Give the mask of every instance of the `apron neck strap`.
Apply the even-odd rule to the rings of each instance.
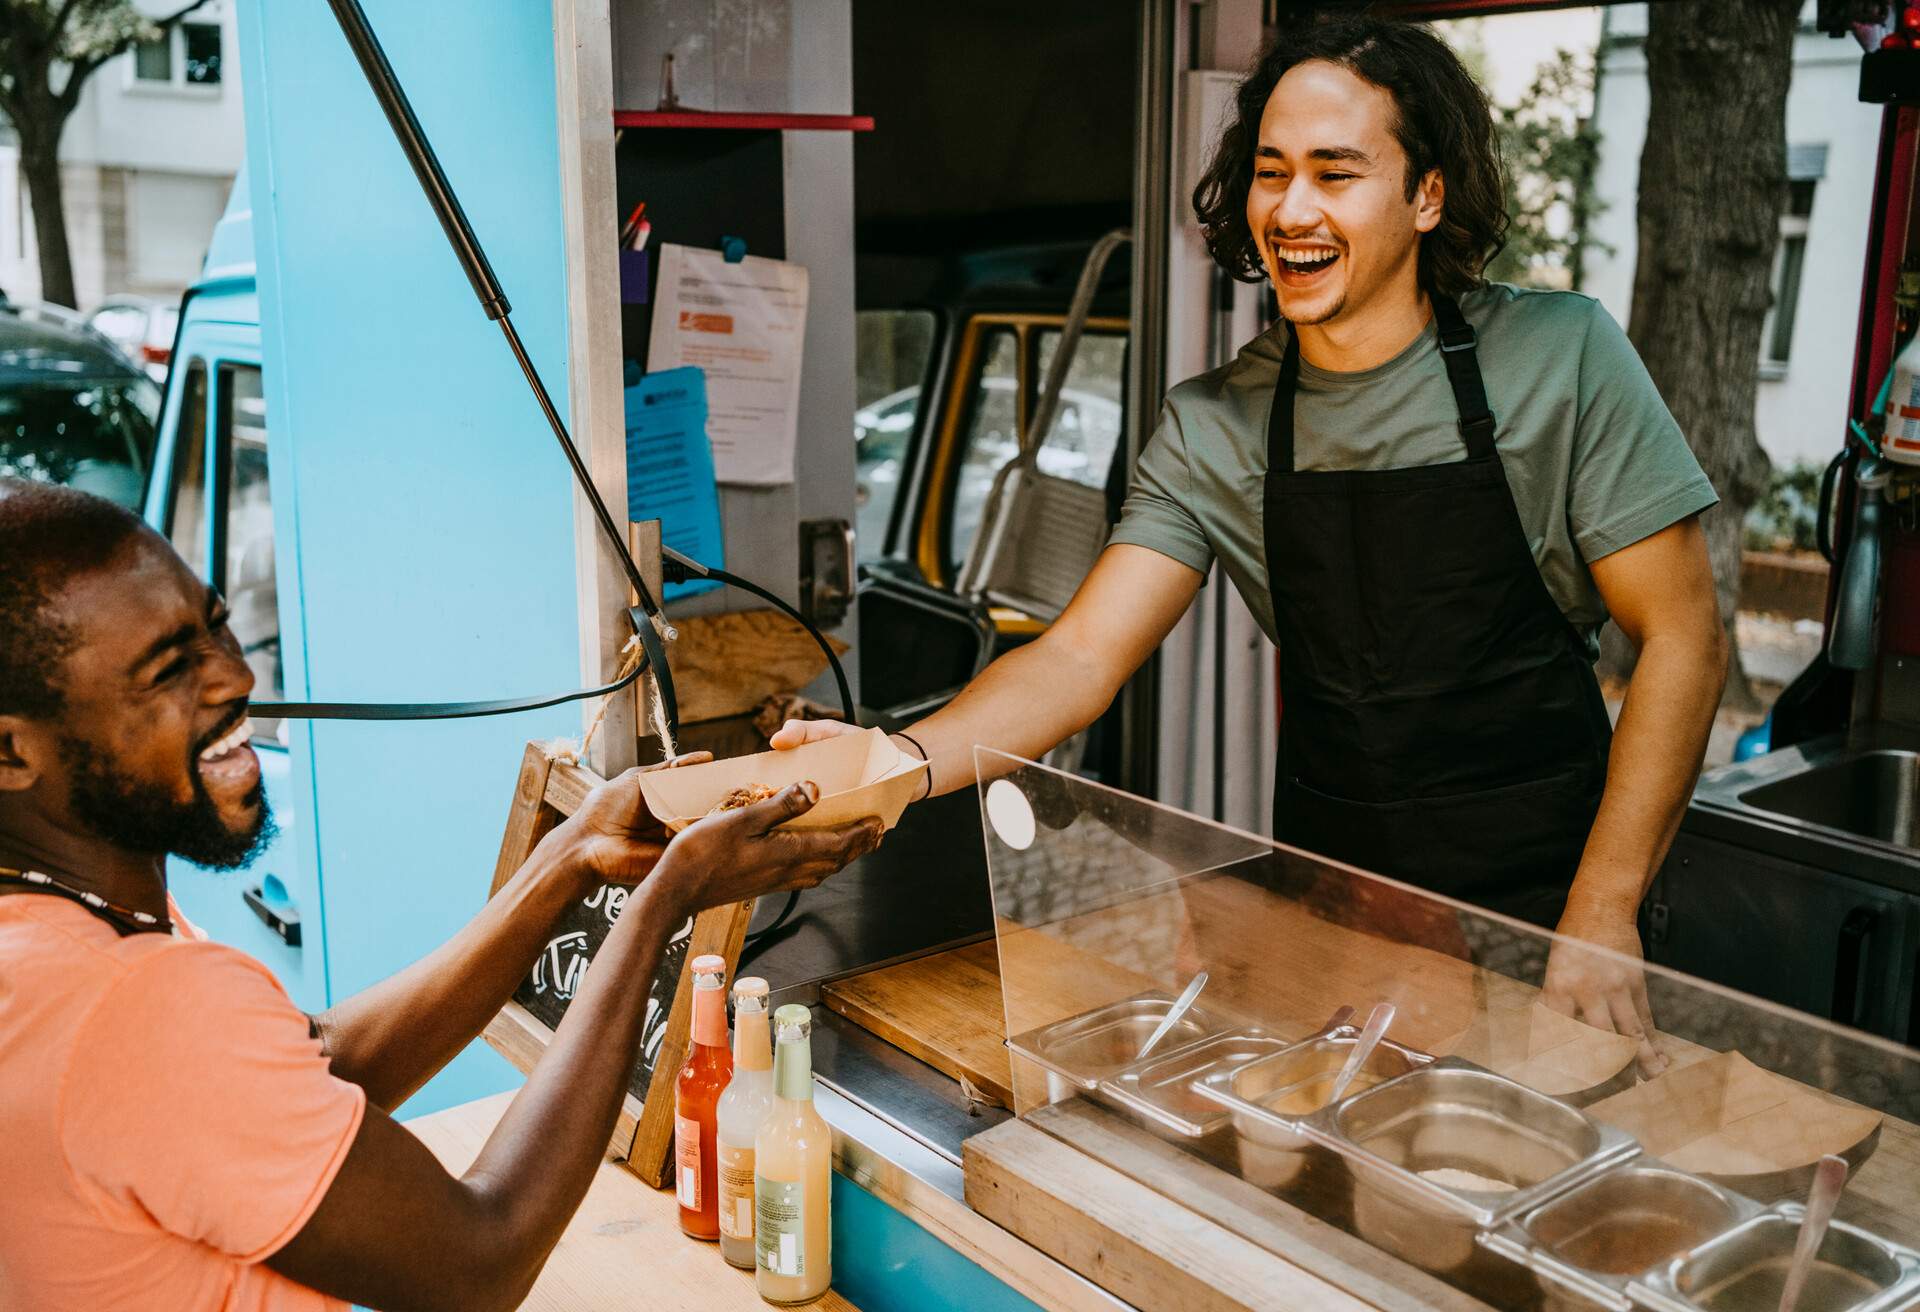
[[[1439,331],[1439,347],[1459,416],[1459,426],[1470,458],[1485,458],[1493,455],[1496,421],[1488,403],[1476,351],[1477,335],[1452,298],[1436,293],[1430,298]],[[1299,351],[1297,333],[1289,326],[1280,374],[1270,410],[1268,429],[1269,469],[1291,473],[1295,468],[1294,403],[1299,374]]]
[[[1477,335],[1451,297],[1436,293],[1430,298],[1439,329],[1439,347],[1455,399],[1460,429],[1471,458],[1483,458],[1492,454],[1496,422],[1487,400],[1476,351]]]

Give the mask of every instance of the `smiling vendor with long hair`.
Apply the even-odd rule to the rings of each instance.
[[[1717,498],[1625,334],[1592,297],[1486,283],[1483,272],[1507,229],[1495,128],[1486,97],[1448,46],[1425,27],[1345,15],[1293,24],[1250,73],[1193,202],[1211,254],[1232,275],[1271,283],[1281,319],[1229,364],[1173,388],[1108,548],[1062,617],[1039,638],[997,661],[946,707],[901,736],[931,760],[932,790],[972,784],[975,743],[1035,757],[1093,722],[1184,614],[1216,558],[1280,651],[1282,719],[1274,832],[1286,842],[1542,924],[1627,957],[1559,944],[1546,971],[1548,1004],[1642,1041],[1642,1064],[1658,1068],[1638,956],[1637,908],[1673,837],[1697,774],[1724,679],[1727,652],[1699,517]],[[1641,652],[1615,733],[1593,673],[1599,627],[1610,615]],[[825,723],[788,725],[774,742],[784,748],[837,731]]]

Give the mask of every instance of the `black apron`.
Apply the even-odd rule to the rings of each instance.
[[[1291,331],[1271,410],[1264,494],[1265,552],[1280,650],[1282,713],[1273,823],[1281,841],[1546,926],[1558,920],[1600,802],[1610,738],[1609,722],[1583,639],[1560,611],[1539,573],[1505,478],[1476,355],[1474,331],[1451,299],[1435,296],[1433,305],[1467,458],[1441,465],[1385,470],[1299,472],[1295,466],[1293,413],[1299,370],[1297,341]]]

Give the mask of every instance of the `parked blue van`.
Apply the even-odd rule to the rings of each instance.
[[[281,626],[262,366],[259,304],[247,177],[238,176],[197,281],[183,300],[144,508],[146,521],[171,540],[179,554],[226,596],[232,611],[232,627],[257,678],[256,699],[282,697]],[[295,805],[286,725],[256,718],[253,738],[270,804],[282,828],[249,869],[235,873],[208,872],[175,860],[169,868],[169,887],[187,917],[218,940],[246,950],[270,966],[297,1005],[314,1012],[328,1005],[325,953],[317,923],[318,889],[306,887],[293,850],[305,809]]]

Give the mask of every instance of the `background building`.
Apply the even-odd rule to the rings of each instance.
[[[164,38],[114,58],[91,76],[62,139],[64,194],[79,308],[89,309],[110,293],[129,291],[176,298],[194,278],[244,152],[244,124],[233,0],[210,0]],[[20,174],[17,143],[0,120],[0,288],[19,301],[39,298],[40,280],[29,199]],[[161,12],[157,0],[137,0],[145,12]]]
[[[1853,41],[1828,38],[1813,28],[1814,4],[1808,3],[1796,43],[1787,114],[1791,198],[1783,216],[1773,279],[1774,306],[1763,334],[1756,419],[1760,443],[1776,466],[1826,461],[1841,445],[1870,221],[1861,198],[1871,195],[1882,109],[1857,100],[1860,50]],[[1649,98],[1645,53],[1646,5],[1621,5],[1605,10],[1596,98],[1601,151],[1594,189],[1605,204],[1593,221],[1582,289],[1599,298],[1623,325],[1629,320],[1637,245],[1636,201]]]

